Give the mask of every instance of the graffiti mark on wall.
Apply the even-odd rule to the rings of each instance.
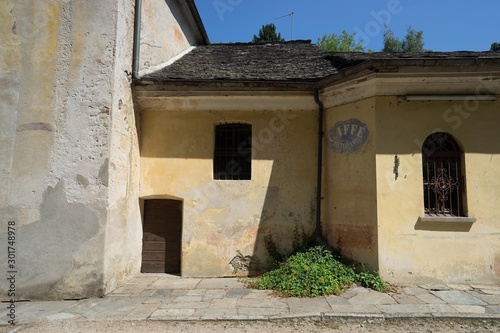
[[[328,145],[335,153],[352,153],[358,150],[367,140],[369,132],[367,125],[356,119],[349,119],[349,120],[337,122],[332,129],[328,132]]]

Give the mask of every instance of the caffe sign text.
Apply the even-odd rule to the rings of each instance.
[[[349,120],[337,122],[332,129],[328,132],[328,145],[335,153],[351,153],[357,151],[367,140],[369,132],[367,125],[356,119],[349,119]]]

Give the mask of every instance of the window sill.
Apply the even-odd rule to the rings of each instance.
[[[465,217],[443,216],[442,216],[423,216],[419,217],[418,222],[437,223],[475,223],[477,218]]]

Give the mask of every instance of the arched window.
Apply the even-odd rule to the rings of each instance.
[[[215,131],[215,147],[213,165],[214,180],[251,180],[251,174],[252,128],[251,124],[237,123],[216,124]]]
[[[426,216],[464,216],[463,201],[464,187],[462,169],[462,153],[457,143],[450,134],[442,132],[437,132],[432,134],[425,140],[422,149],[423,171],[424,204]]]

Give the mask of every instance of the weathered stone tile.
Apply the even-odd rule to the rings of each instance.
[[[225,298],[221,299],[215,299],[210,302],[209,308],[216,308],[225,309],[236,308],[237,303],[237,299],[230,299]]]
[[[373,305],[331,305],[332,311],[333,313],[340,314],[356,313],[357,314],[377,314],[381,313],[379,309],[378,309]]]
[[[327,299],[326,300],[329,304],[330,305],[349,305],[349,303],[347,299],[339,296],[329,296],[325,298]]]
[[[235,289],[231,289],[227,291],[226,296],[228,298],[239,298],[244,297],[252,293],[252,290],[248,289],[241,288],[237,288]]]
[[[500,295],[493,295],[475,294],[471,293],[472,295],[473,296],[487,303],[489,304],[487,305],[500,305]]]
[[[264,298],[271,297],[271,292],[267,290],[254,290],[252,289],[248,294],[241,297],[241,298],[248,299],[260,299]]]
[[[197,309],[194,314],[194,316],[201,318],[203,320],[227,320],[232,319],[236,316],[238,315],[237,310],[236,308],[208,308],[204,309]]]
[[[204,296],[203,297],[203,301],[209,301],[215,299],[220,299],[225,297],[227,292],[228,291],[222,290],[207,290]]]
[[[396,302],[393,298],[388,295],[383,293],[369,291],[371,292],[367,292],[359,293],[355,296],[349,299],[349,303],[355,305],[366,305],[387,304],[396,304]]]
[[[151,314],[150,319],[155,320],[168,320],[177,319],[181,318],[188,317],[188,318],[193,316],[196,310],[194,309],[158,309]]]
[[[419,285],[420,288],[430,291],[447,291],[451,289],[447,286],[445,285],[435,284],[437,285],[425,284],[423,285]]]
[[[465,292],[453,290],[449,291],[435,291],[431,293],[444,301],[449,304],[460,305],[483,305],[481,306],[487,305],[487,303]]]
[[[234,278],[209,278],[205,279],[202,279],[200,283],[195,287],[198,289],[244,289],[244,283],[239,280],[240,279]]]
[[[189,296],[201,296],[205,295],[205,294],[207,290],[205,289],[195,289],[193,290],[189,290],[186,295]]]
[[[184,302],[178,303],[180,302],[172,303],[164,303],[159,306],[160,309],[196,309],[207,308],[210,306],[210,302],[203,302],[199,301],[201,302]]]
[[[145,304],[158,304],[162,303],[164,298],[162,297],[149,297],[142,303]]]
[[[427,304],[445,304],[446,302],[439,298],[431,294],[427,293],[423,294],[417,295],[415,297]]]
[[[156,290],[151,290],[147,289],[143,291],[139,296],[151,297],[152,296],[155,294],[156,294]]]
[[[158,308],[160,304],[153,304],[149,303],[151,304],[142,304],[137,307],[131,312],[126,316],[127,320],[144,320],[150,317],[154,311],[155,312]]]
[[[499,313],[500,315],[500,306],[488,306],[487,309],[488,309],[492,312],[495,313]]]
[[[186,296],[189,291],[189,289],[175,289],[171,291],[170,295],[171,297]]]
[[[192,278],[172,279],[166,278],[164,279],[159,279],[150,285],[148,288],[149,289],[193,289],[200,283],[201,279],[197,278]]]
[[[237,307],[252,308],[287,308],[287,304],[283,302],[276,299],[238,299],[237,302]]]
[[[394,305],[375,305],[381,312],[388,314],[421,314],[444,313],[456,313],[457,311],[449,306],[445,304],[398,304]]]
[[[292,314],[311,313],[320,313],[331,312],[332,310],[330,305],[324,297],[318,297],[314,298],[288,298],[283,300],[288,306]]]
[[[403,294],[395,294],[391,297],[399,304],[423,304],[424,302],[415,296]]]
[[[459,312],[465,314],[482,314],[486,313],[486,308],[482,306],[472,305],[449,305],[453,308]]]
[[[266,318],[267,317],[272,316],[276,316],[285,314],[289,314],[289,312],[288,308],[269,308],[247,307],[239,307],[241,306],[237,307],[237,314],[242,316],[255,317],[257,316]]]
[[[186,303],[201,302],[203,297],[204,296],[197,295],[195,296],[179,296],[174,298],[173,302],[176,303]]]
[[[164,289],[153,289],[154,292],[152,296],[155,297],[167,297],[172,295],[173,291],[174,290]],[[187,294],[187,291],[186,292]]]
[[[404,294],[415,296],[419,295],[428,294],[429,292],[428,290],[418,287],[406,287],[402,289]]]

